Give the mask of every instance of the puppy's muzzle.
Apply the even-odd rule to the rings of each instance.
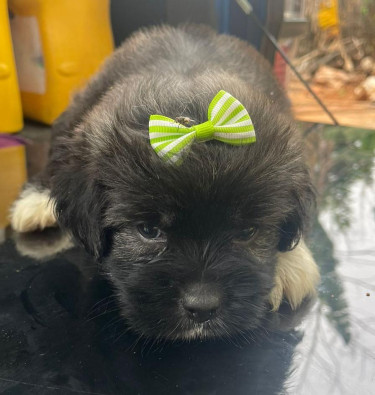
[[[217,316],[221,303],[221,296],[219,291],[213,284],[207,283],[196,283],[190,285],[185,291],[182,298],[182,305],[188,317],[192,320],[198,323],[202,323],[211,320]]]

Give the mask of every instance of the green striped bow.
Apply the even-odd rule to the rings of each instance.
[[[247,111],[241,103],[231,95],[225,91],[221,90],[214,98],[209,106],[208,113],[208,121],[191,127],[187,127],[170,118],[159,115],[150,115],[149,128],[150,143],[157,154],[164,160],[173,163],[181,163],[183,152],[187,150],[194,140],[201,142],[214,139],[226,143],[233,145],[239,145],[250,144],[256,141],[255,131],[250,117]]]

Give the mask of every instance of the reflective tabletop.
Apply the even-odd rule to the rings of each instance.
[[[85,252],[76,246],[54,255],[64,236],[56,229],[26,234],[14,234],[8,228],[0,247],[0,392],[6,394],[233,394],[375,394],[375,184],[374,179],[375,131],[305,124],[300,127],[304,137],[308,161],[318,195],[318,209],[307,241],[320,268],[322,278],[316,299],[305,302],[297,311],[292,311],[285,302],[278,313],[268,313],[261,328],[250,337],[221,340],[180,342],[164,342],[141,338],[127,330],[126,323],[119,315],[112,289]]]

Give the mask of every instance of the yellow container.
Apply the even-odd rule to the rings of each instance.
[[[23,110],[26,117],[50,124],[58,117],[68,104],[73,92],[81,88],[90,76],[97,70],[103,59],[113,51],[113,42],[110,23],[109,8],[109,0],[9,0],[9,7],[14,16],[11,21],[12,35],[19,79]]]
[[[0,230],[5,228],[9,223],[9,210],[11,205],[17,197],[27,177],[25,153],[25,149],[24,145],[4,135],[0,135]]]
[[[17,80],[17,76],[14,58],[9,23],[7,0],[0,0],[0,133],[3,132],[7,133],[19,131],[23,126],[21,102]]]

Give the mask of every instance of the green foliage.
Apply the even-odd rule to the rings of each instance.
[[[375,50],[375,0],[362,0],[362,2],[360,10],[361,24],[363,36],[366,40],[367,46],[366,44],[368,54],[371,55],[373,54],[370,52]]]
[[[375,142],[375,132],[373,131],[352,128],[334,127],[327,126],[323,131],[323,139],[334,142],[334,150],[332,156],[332,165],[327,175],[327,179],[322,198],[322,207],[330,210],[336,223],[343,230],[350,225],[350,219],[351,203],[349,194],[350,186],[355,182],[359,180],[363,180],[367,183],[372,182],[372,171],[374,164]]]
[[[375,8],[375,1],[373,0],[362,0],[361,9],[361,13],[364,18],[371,17],[369,18],[373,18],[375,17],[373,12]]]

